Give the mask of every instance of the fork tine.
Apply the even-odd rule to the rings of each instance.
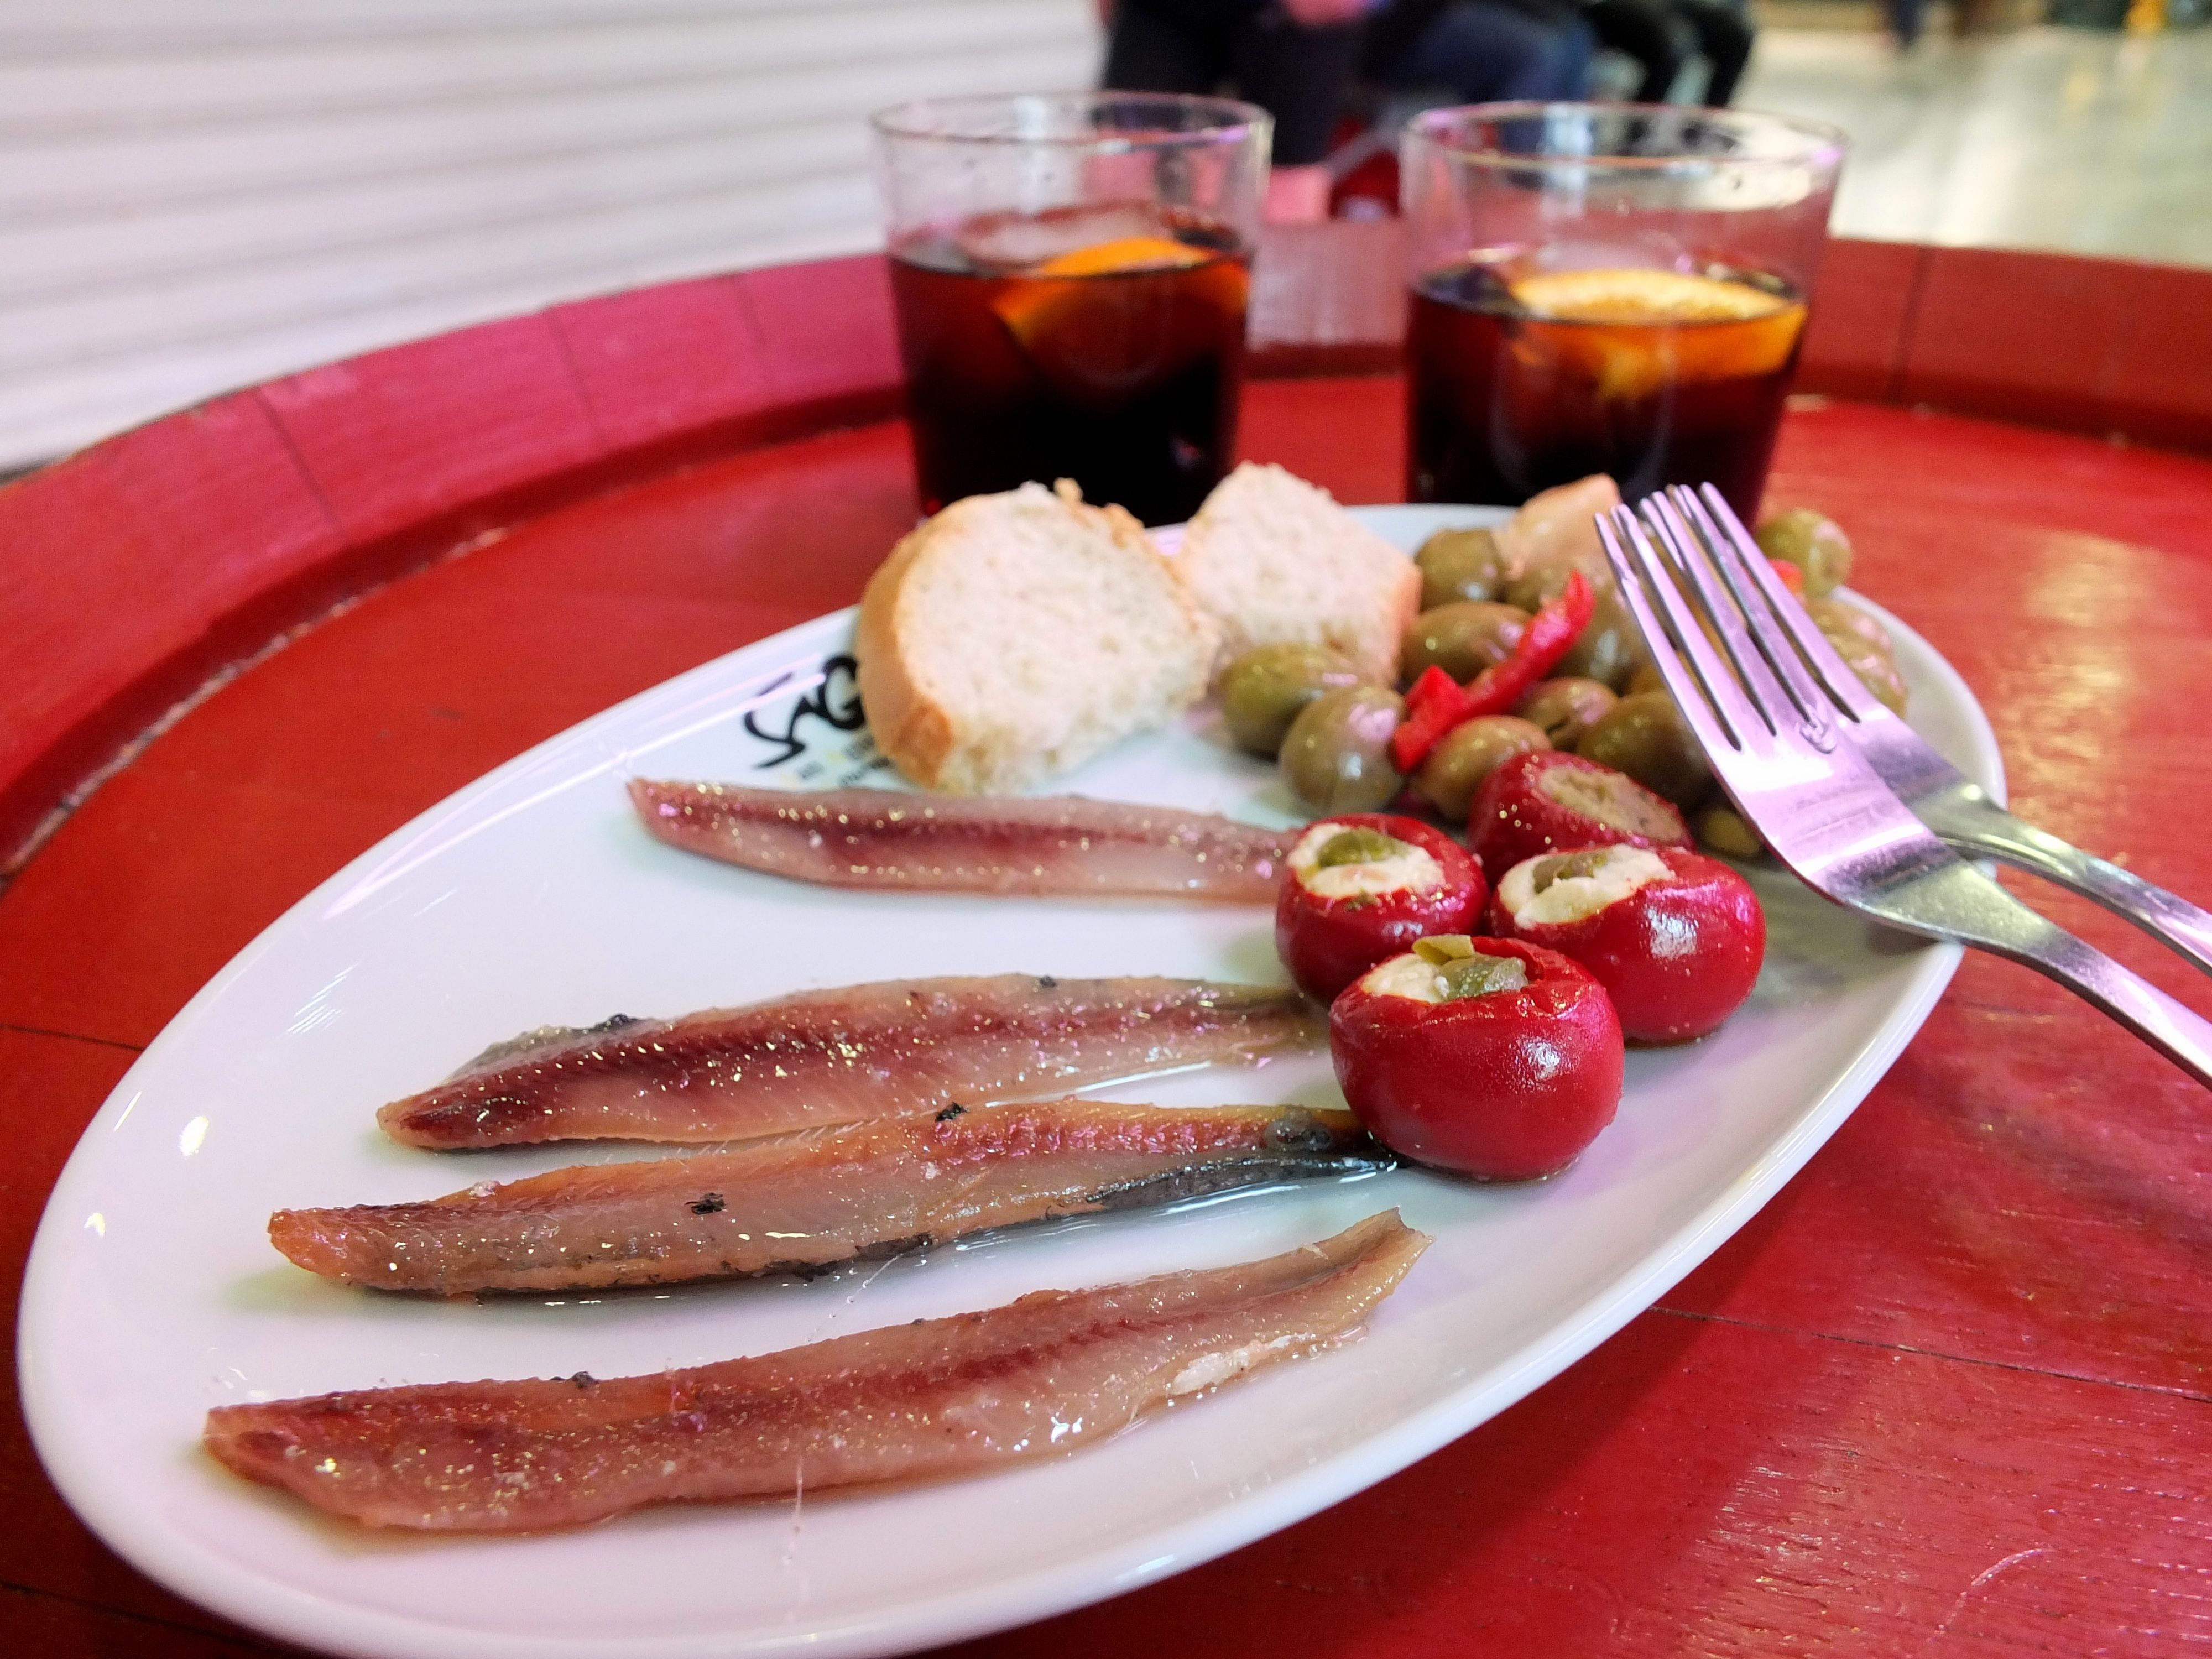
[[[1710,539],[1724,561],[1747,574],[1767,601],[1767,605],[1812,670],[1826,698],[1861,723],[1896,718],[1867,690],[1812,620],[1803,606],[1774,574],[1771,565],[1727,501],[1709,483],[1697,493],[1703,498],[1701,516],[1717,533]],[[1691,492],[1677,489],[1676,495],[1686,497]]]
[[[1656,494],[1642,502],[1642,514],[1672,554],[1735,668],[1750,702],[1778,738],[1788,729],[1803,724],[1789,695],[1758,647],[1731,595],[1724,592],[1705,548],[1666,500]],[[1825,719],[1814,724],[1825,728]]]
[[[1744,567],[1739,552],[1722,532],[1693,493],[1678,485],[1667,492],[1670,511],[1701,544],[1701,550],[1729,591],[1753,641],[1795,705],[1801,718],[1825,727],[1837,713],[1787,632],[1766,594]]]
[[[1618,586],[1678,705],[1717,768],[1729,752],[1751,753],[1771,734],[1705,639],[1674,577],[1634,514],[1623,506],[1596,520],[1601,540],[1616,573]]]

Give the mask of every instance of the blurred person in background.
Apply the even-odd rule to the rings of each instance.
[[[1583,12],[1601,43],[1634,59],[1643,69],[1641,82],[1632,95],[1637,102],[1666,102],[1692,57],[1703,56],[1710,72],[1699,101],[1711,106],[1726,106],[1747,63],[1753,40],[1753,27],[1740,5],[1726,0],[1584,0]]]
[[[1574,0],[1390,0],[1371,18],[1363,58],[1365,74],[1375,84],[1397,90],[1448,88],[1457,102],[1579,100],[1586,95],[1595,37]]]
[[[1326,218],[1333,179],[1327,159],[1357,74],[1388,88],[1443,88],[1459,101],[1579,98],[1586,88],[1593,39],[1571,0],[1100,0],[1109,34],[1103,83],[1108,89],[1211,94],[1224,88],[1268,110],[1276,120],[1267,216],[1279,223]]]
[[[1359,59],[1363,21],[1372,0],[1099,0],[1109,40],[1102,83],[1105,89],[1212,94],[1224,88],[1267,110],[1275,121],[1266,216],[1275,223],[1311,222],[1327,218],[1332,179],[1325,161]]]

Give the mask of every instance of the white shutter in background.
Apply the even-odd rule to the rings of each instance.
[[[1081,87],[1094,78],[1100,46],[1091,0],[5,0],[0,6],[0,468],[40,460],[214,393],[312,364],[556,301],[704,272],[860,250],[880,243],[866,168],[866,112],[908,96]]]

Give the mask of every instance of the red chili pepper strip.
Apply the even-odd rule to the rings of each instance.
[[[1442,738],[1468,719],[1509,712],[1563,659],[1595,614],[1595,593],[1581,571],[1573,571],[1559,597],[1541,608],[1531,620],[1510,658],[1487,669],[1462,689],[1433,666],[1417,680],[1407,695],[1407,717],[1392,735],[1393,762],[1401,773],[1411,774]]]
[[[1407,693],[1405,719],[1393,733],[1391,740],[1394,763],[1401,773],[1411,773],[1435,744],[1465,718],[1461,708],[1466,693],[1442,668],[1431,665],[1419,677]]]
[[[1505,661],[1484,671],[1463,692],[1464,719],[1509,712],[1563,659],[1593,618],[1595,607],[1595,593],[1581,571],[1573,571],[1560,595],[1540,610],[1526,629],[1513,653]]]

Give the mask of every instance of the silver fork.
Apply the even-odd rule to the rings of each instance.
[[[1959,940],[2023,963],[2067,986],[2160,1050],[2200,1082],[2212,1088],[2212,1024],[2019,902],[1951,851],[1905,805],[1843,730],[1832,705],[1795,650],[1764,587],[1715,562],[1674,504],[1655,495],[1643,504],[1653,536],[1624,507],[1597,525],[1622,592],[1659,668],[1732,800],[1787,867],[1829,899],[1924,938]],[[1700,611],[1714,630],[1710,641],[1699,623]]]
[[[1700,533],[1723,565],[1758,583],[1775,617],[1813,667],[1814,678],[1843,718],[1844,730],[1891,789],[1949,847],[1972,855],[1993,858],[2046,878],[2102,905],[2148,933],[2207,972],[2212,972],[2212,913],[2014,817],[1929,747],[1899,717],[1869,693],[1780,582],[1755,542],[1718,492],[1709,483],[1697,492],[1678,486],[1667,492],[1676,514]]]

